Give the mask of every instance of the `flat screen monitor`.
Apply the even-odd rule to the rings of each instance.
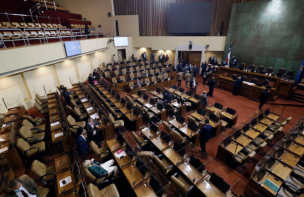
[[[230,188],[230,185],[226,183],[223,179],[214,173],[213,172],[210,178],[210,182],[216,186],[221,192],[225,194]]]
[[[139,96],[143,95],[142,94],[142,91],[138,91],[137,94]]]
[[[162,191],[162,186],[161,186],[159,181],[155,179],[153,175],[152,175],[149,183],[151,187],[153,190],[153,191],[157,192],[158,195],[161,189]],[[158,196],[160,196],[159,194]]]
[[[121,100],[122,105],[123,104],[127,103],[126,102],[126,101],[123,97]]]
[[[147,94],[144,94],[143,97],[144,100],[148,100],[149,98]]]
[[[127,107],[130,111],[133,107],[133,104],[131,103],[127,103]]]
[[[179,92],[184,93],[184,89],[183,88],[179,88]]]
[[[157,106],[158,109],[161,110],[164,108],[164,105],[160,103],[158,103]]]
[[[68,57],[78,55],[82,53],[80,42],[81,41],[69,41],[71,42],[65,42],[64,44],[67,58]]]
[[[194,98],[199,100],[199,96],[200,95],[196,94],[195,93]]]
[[[119,100],[120,99],[120,95],[118,94],[116,94],[116,99]]]
[[[139,109],[135,108],[133,112],[137,117],[138,115],[139,117],[140,113]]]
[[[238,139],[241,135],[241,133],[242,135],[241,130],[237,130],[233,135],[234,139]]]
[[[156,88],[156,92],[161,93],[161,89],[160,88]]]
[[[255,125],[257,123],[257,119],[255,118],[251,121],[251,125]]]
[[[128,37],[114,37],[114,45],[115,47],[119,47],[128,46]]]
[[[113,89],[112,91],[112,95],[115,96],[116,94],[116,93]]]
[[[155,99],[151,98],[150,100],[150,104],[153,105],[155,104]]]
[[[189,163],[196,169],[201,173],[202,173],[205,168],[203,163],[198,159],[195,157],[191,155]]]
[[[234,109],[227,107],[226,112],[232,115],[235,115],[236,111]]]
[[[249,124],[245,124],[243,127],[243,132],[246,132],[249,128]]]
[[[264,113],[265,113],[265,117],[266,116],[270,113],[269,109],[266,109]]]
[[[218,122],[215,120],[217,120],[217,116],[211,113],[209,116],[209,119],[214,122]]]
[[[135,154],[135,153],[131,146],[127,148],[126,149],[126,153],[130,158],[130,160],[132,160]]]
[[[158,130],[158,126],[153,123],[152,123],[150,127],[151,130],[156,133]]]
[[[222,109],[223,107],[224,106],[218,103],[215,103],[214,107],[218,109]]]
[[[180,115],[177,119],[177,121],[183,124],[185,122],[185,118],[181,116]]]
[[[123,145],[125,141],[124,136],[123,138],[122,134],[121,134],[117,136],[117,139],[121,145]]]
[[[260,113],[258,117],[260,120],[264,118],[264,114],[262,113],[261,114]]]

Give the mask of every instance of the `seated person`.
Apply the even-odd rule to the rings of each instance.
[[[9,182],[9,185],[8,185],[11,190],[6,194],[5,195],[4,197],[38,197],[39,195],[38,188],[36,184],[32,181],[28,179],[22,182],[20,179],[16,178],[15,178]]]
[[[114,173],[114,177],[112,178],[113,180],[118,178],[118,172],[119,174],[118,167],[116,166],[111,166],[114,164],[114,160],[112,159],[102,164],[98,162],[94,159],[90,159],[92,160],[85,160],[83,163],[83,167],[88,169],[92,175],[94,175],[97,179],[103,177],[105,173],[111,174],[109,173],[113,172]]]
[[[89,145],[85,137],[83,136],[87,133],[86,132],[83,128],[84,127],[81,127],[77,129],[77,133],[78,135],[76,139],[77,148],[78,154],[80,154],[85,161],[87,154],[89,147]]]

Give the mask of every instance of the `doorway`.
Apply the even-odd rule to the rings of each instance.
[[[126,59],[126,49],[118,49],[117,52],[118,56],[118,60],[123,61]]]
[[[194,68],[194,65],[196,65],[198,69],[198,75],[200,72],[200,68],[202,52],[200,51],[179,51],[178,54],[178,60],[180,63],[183,58],[184,62],[190,63]]]

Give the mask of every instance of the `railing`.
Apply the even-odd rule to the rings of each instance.
[[[36,10],[38,10],[39,16],[40,14],[39,5],[37,2],[33,7],[29,9],[31,17],[32,17],[32,21],[33,19],[33,15]]]

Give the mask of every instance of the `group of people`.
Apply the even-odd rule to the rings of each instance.
[[[168,54],[162,54],[162,52],[159,56],[159,62],[162,63],[167,62],[169,61],[169,57]],[[153,62],[157,61],[156,60],[156,56],[154,52],[152,52],[150,57],[150,61]],[[147,60],[147,56],[146,52],[145,52],[141,54],[141,57],[143,61],[147,61],[148,59]],[[135,54],[132,54],[131,59],[134,63],[136,60],[136,59],[134,55]]]

